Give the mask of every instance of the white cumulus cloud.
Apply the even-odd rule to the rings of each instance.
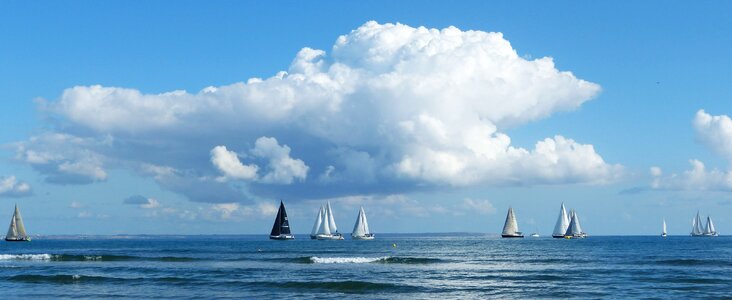
[[[427,186],[461,186],[481,184],[534,184],[601,183],[617,179],[623,168],[605,162],[592,146],[558,135],[537,142],[533,150],[512,146],[506,129],[551,116],[558,111],[572,111],[599,94],[601,86],[578,78],[571,72],[557,70],[553,58],[526,59],[518,54],[500,32],[466,31],[453,27],[438,29],[395,24],[381,24],[371,21],[338,38],[329,51],[305,47],[297,53],[288,70],[267,78],[253,78],[234,84],[205,88],[197,92],[173,91],[151,95],[133,88],[98,86],[75,86],[64,91],[59,99],[41,105],[64,124],[59,131],[18,144],[17,156],[54,180],[61,175],[76,175],[90,182],[104,180],[106,165],[142,169],[149,165],[176,171],[154,176],[160,185],[196,200],[224,203],[246,198],[247,193],[268,195],[274,192],[326,197],[372,193],[398,193]],[[53,143],[43,142],[49,135],[79,139],[70,144],[81,151],[54,151]],[[219,197],[208,197],[196,191],[197,184],[222,191]],[[224,174],[220,178],[246,181],[241,191],[230,182],[204,180]],[[250,149],[245,157],[228,149]],[[292,148],[298,158],[289,156]]]

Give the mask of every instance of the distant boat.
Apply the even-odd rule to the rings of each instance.
[[[698,211],[696,216],[692,222],[692,229],[691,236],[696,237],[714,237],[719,235],[715,228],[710,216],[707,217],[707,224],[703,229],[701,224],[702,222]]]
[[[575,211],[573,209],[570,214],[571,216],[569,225],[564,235],[564,238],[583,238],[587,237],[587,234],[582,231],[580,224],[579,218]]]
[[[28,242],[32,240],[26,233],[25,227],[20,213],[18,207],[16,205],[7,234],[5,238],[6,241],[15,242],[27,241]]]
[[[270,239],[279,240],[290,240],[296,238],[291,233],[291,232],[287,215],[283,202],[281,201],[279,209],[270,235]]]
[[[352,239],[359,240],[373,240],[376,236],[372,233],[370,233],[368,224],[364,209],[361,206],[352,234],[351,233]]]
[[[533,237],[537,238],[535,237],[539,237],[541,236],[537,233],[533,233],[529,236]]]
[[[335,223],[331,207],[329,201],[325,206],[321,206],[317,217],[310,235],[311,239],[326,240],[343,240],[344,238],[342,234],[338,233],[336,224]]]
[[[662,232],[661,236],[663,237],[667,237],[667,228],[666,224],[665,219],[663,219]]]
[[[524,238],[522,232],[518,231],[518,226],[516,218],[512,208],[510,206],[508,212],[502,233],[502,238]]]
[[[569,227],[569,221],[564,204],[562,202],[561,206],[558,219],[556,223],[555,228],[552,234],[553,239],[554,238],[564,238],[565,233],[567,232],[567,228]]]

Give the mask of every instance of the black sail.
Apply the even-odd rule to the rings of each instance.
[[[278,236],[282,234],[291,234],[289,223],[285,208],[282,200],[270,235],[273,236]]]

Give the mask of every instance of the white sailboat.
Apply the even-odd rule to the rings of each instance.
[[[663,220],[662,232],[661,236],[663,237],[667,237],[667,228],[666,223],[664,218]]]
[[[575,211],[573,209],[570,214],[571,215],[569,224],[567,230],[564,235],[564,238],[570,239],[573,238],[583,238],[587,237],[587,234],[582,231],[580,224],[579,218]]]
[[[364,209],[361,206],[352,234],[351,233],[352,239],[359,240],[373,240],[375,237],[373,233],[370,233],[369,228]]]
[[[561,207],[558,219],[556,223],[555,228],[552,234],[552,237],[557,238],[564,238],[564,236],[566,232],[569,225],[569,221],[564,204],[562,202]]]
[[[707,216],[707,223],[705,227],[702,227],[702,222],[698,211],[696,216],[692,222],[692,229],[691,236],[696,237],[713,237],[718,236],[718,233],[714,227],[711,217]]]
[[[502,238],[524,238],[523,234],[519,231],[517,221],[513,210],[510,206],[508,212],[502,233]]]
[[[331,207],[329,201],[325,206],[321,206],[317,217],[311,233],[311,238],[321,240],[344,240],[342,234],[338,233],[336,225],[333,216]]]
[[[16,204],[15,208],[8,231],[5,238],[6,241],[14,242],[21,241],[31,241],[31,239],[26,233],[25,227],[20,213],[18,208]]]

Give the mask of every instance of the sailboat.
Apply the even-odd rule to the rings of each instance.
[[[692,222],[692,229],[691,236],[696,237],[713,237],[718,236],[718,234],[711,219],[711,217],[707,216],[707,225],[703,228],[701,224],[702,222],[698,211],[696,216]]]
[[[502,238],[524,238],[522,232],[518,231],[518,226],[516,218],[513,210],[510,206],[508,212],[502,233]]]
[[[331,207],[329,201],[325,206],[321,206],[317,217],[312,230],[311,235],[311,239],[326,240],[343,240],[344,238],[342,234],[338,233],[336,224],[335,223]]]
[[[564,238],[564,236],[566,232],[569,225],[569,221],[564,204],[562,202],[561,207],[558,219],[556,223],[555,228],[552,234],[553,239],[554,238]]]
[[[666,224],[665,219],[663,219],[662,232],[661,236],[663,237],[667,237],[667,228]]]
[[[25,241],[31,241],[31,239],[26,233],[22,218],[17,205],[15,205],[15,208],[7,234],[5,238],[6,241],[14,242]]]
[[[361,207],[352,233],[351,235],[353,240],[373,240],[376,236],[372,233],[370,233],[369,228],[364,209]]]
[[[290,240],[296,238],[291,233],[291,232],[287,215],[283,202],[281,201],[279,209],[275,220],[273,226],[270,236],[270,239],[279,240]]]
[[[579,218],[575,211],[573,209],[570,214],[571,215],[570,220],[567,230],[564,235],[564,238],[570,239],[573,238],[583,238],[587,237],[587,234],[583,232],[580,225]]]

